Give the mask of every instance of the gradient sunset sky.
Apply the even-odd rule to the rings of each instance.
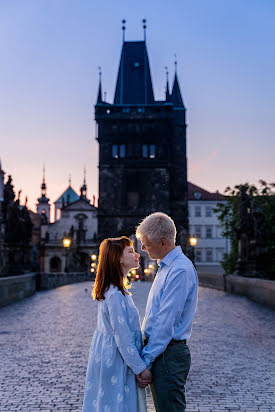
[[[226,186],[246,182],[255,183],[260,179],[274,181],[275,169],[275,0],[174,0],[169,2],[161,0],[140,1],[46,0],[0,0],[0,156],[4,171],[12,176],[16,191],[22,189],[21,202],[28,195],[30,209],[35,210],[35,203],[40,194],[43,164],[46,168],[47,195],[53,203],[66,188],[70,172],[72,177],[72,187],[78,191],[83,181],[83,168],[87,167],[88,198],[98,193],[98,145],[94,138],[94,108],[98,87],[98,66],[102,67],[103,90],[107,92],[107,100],[112,103],[122,43],[121,20],[126,19],[126,40],[143,40],[142,19],[147,18],[147,41],[155,98],[163,100],[165,85],[165,65],[169,68],[170,86],[174,75],[174,54],[177,54],[179,78],[187,115],[188,180],[208,190],[223,192]]]

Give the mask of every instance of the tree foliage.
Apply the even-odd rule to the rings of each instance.
[[[267,234],[266,273],[269,278],[274,278],[275,266],[275,192],[275,184],[260,180],[258,187],[255,185],[249,185],[248,183],[236,185],[233,189],[229,187],[226,188],[224,194],[226,202],[225,204],[219,204],[215,210],[224,228],[224,235],[230,239],[231,243],[231,250],[229,253],[225,254],[221,263],[226,273],[233,273],[236,267],[238,256],[238,238],[237,234],[239,226],[241,225],[239,213],[239,208],[241,192],[241,188],[244,187],[246,193],[251,199],[255,199],[257,203],[262,210],[264,215],[266,224],[268,229]]]

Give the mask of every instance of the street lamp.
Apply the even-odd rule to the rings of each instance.
[[[194,235],[190,237],[189,240],[191,248],[191,260],[193,263],[194,265],[195,261],[195,252],[194,250],[198,240],[195,235]]]
[[[71,243],[71,240],[72,239],[64,237],[66,238],[63,238],[63,245],[65,249],[65,267],[64,271],[67,272],[68,272],[68,261],[67,263],[68,257],[68,251],[70,247]]]
[[[91,257],[91,266],[90,271],[93,277],[96,275],[97,258],[97,255],[96,254],[92,254]]]
[[[197,239],[194,235],[190,237],[189,242],[190,240],[190,245],[193,247],[195,247],[197,244],[198,239]]]

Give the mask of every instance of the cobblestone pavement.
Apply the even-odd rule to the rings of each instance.
[[[29,298],[1,309],[0,316],[0,412],[22,411],[27,412],[44,411],[81,411],[89,346],[96,323],[96,304],[90,297],[91,284],[87,282],[61,287],[52,291],[40,292]],[[195,411],[240,411],[258,412],[275,411],[274,388],[274,343],[275,339],[274,312],[242,297],[228,295],[222,292],[201,287],[198,310],[194,324],[190,346],[192,354],[192,364],[187,387],[188,412]],[[138,283],[132,289],[133,297],[143,318],[147,296],[150,288],[150,283]],[[154,411],[151,398],[148,397],[149,411]]]

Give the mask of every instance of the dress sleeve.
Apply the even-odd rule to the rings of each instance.
[[[120,353],[123,359],[128,366],[132,369],[135,374],[139,374],[146,369],[146,365],[142,359],[136,346],[134,338],[128,322],[128,318],[126,310],[125,301],[121,292],[119,292],[111,295],[106,302],[109,314],[110,321],[111,327],[113,331],[115,340]]]

